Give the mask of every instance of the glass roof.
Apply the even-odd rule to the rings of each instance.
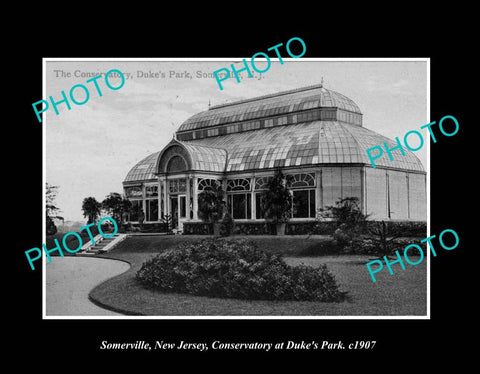
[[[199,144],[226,149],[228,155],[227,172],[260,169],[318,164],[358,163],[365,164],[371,164],[365,149],[386,143],[391,147],[395,145],[393,141],[366,128],[335,121],[315,121],[301,124],[261,129],[254,131],[230,134],[222,136],[200,139],[196,141],[186,142],[184,144]],[[405,149],[406,156],[402,156],[399,150],[392,151],[394,161],[390,161],[386,154],[381,158],[375,160],[375,165],[417,171],[425,171],[419,159],[411,152]]]
[[[207,111],[200,112],[186,120],[179,128],[178,133],[191,130],[204,128],[232,122],[238,122],[288,113],[296,112],[309,109],[327,107],[334,107],[361,114],[359,107],[352,100],[341,94],[334,91],[325,89],[322,85],[316,85],[302,88],[254,98],[223,105],[213,106]]]
[[[185,143],[177,141],[172,141],[169,145],[179,145],[184,147],[190,156],[191,160],[193,164],[189,167],[193,170],[198,170],[220,172],[224,172],[227,158],[227,153],[224,149],[218,148],[214,148],[199,144],[191,143]],[[123,183],[137,182],[157,179],[156,172],[157,161],[162,152],[156,152],[143,159],[132,168],[127,175]]]
[[[393,141],[366,128],[335,121],[314,121],[294,125],[268,128],[202,139],[186,142],[174,141],[173,144],[178,144],[184,147],[189,154],[193,163],[190,169],[195,170],[222,172],[233,172],[295,166],[307,166],[323,164],[344,164],[355,163],[371,165],[366,150],[375,146],[382,146],[385,141],[391,149],[396,145]],[[386,153],[375,161],[376,166],[406,170],[424,172],[423,166],[418,158],[406,148],[404,157],[398,149],[391,152],[394,160],[390,161]],[[130,182],[156,179],[155,168],[160,152],[156,152],[136,164],[127,175],[124,182]]]
[[[130,170],[125,179],[124,182],[133,182],[154,179],[156,178],[155,174],[155,168],[156,164],[160,151],[150,155],[139,162]]]
[[[199,144],[178,142],[184,146],[190,154],[193,162],[192,169],[197,170],[223,172],[225,168],[227,157],[227,153],[224,149],[218,148],[207,147]]]

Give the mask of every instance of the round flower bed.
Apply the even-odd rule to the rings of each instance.
[[[187,293],[195,295],[228,298],[272,300],[291,300],[337,302],[344,300],[345,294],[339,290],[336,281],[325,265],[315,268],[304,266],[288,266],[281,257],[259,249],[254,243],[244,240],[207,239],[194,243],[186,243],[161,253],[145,262],[136,274],[136,279],[145,287],[165,292]]]

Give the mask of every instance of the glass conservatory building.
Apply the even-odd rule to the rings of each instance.
[[[145,222],[158,222],[167,214],[171,215],[180,229],[185,221],[199,221],[197,195],[218,182],[226,191],[228,211],[236,221],[264,221],[259,197],[277,168],[293,177],[292,188],[293,209],[291,213],[291,220],[314,220],[319,210],[332,205],[340,198],[358,197],[364,212],[370,214],[372,219],[411,220],[426,221],[426,173],[419,159],[406,148],[404,157],[399,150],[393,151],[394,161],[384,158],[375,160],[376,168],[372,166],[365,150],[386,142],[392,149],[397,143],[364,127],[360,109],[352,100],[339,93],[326,89],[321,84],[211,107],[191,117],[180,126],[174,139],[161,150],[150,155],[136,164],[127,175],[123,183],[126,196],[145,212]],[[130,221],[135,222],[138,218],[132,213]]]

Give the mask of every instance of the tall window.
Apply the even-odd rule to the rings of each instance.
[[[132,206],[132,210],[129,216],[129,221],[138,221],[140,209],[142,209],[142,200],[131,200]]]
[[[157,221],[158,219],[158,199],[147,199],[146,202],[146,221]]]
[[[291,184],[292,198],[292,218],[315,218],[316,212],[315,181],[315,174],[312,173],[291,174],[292,180]],[[258,177],[255,181],[255,219],[261,219],[265,218],[261,203],[262,193],[267,189],[268,183],[272,178],[270,175],[265,177]]]
[[[292,192],[292,218],[315,218],[316,212],[315,187],[315,173],[302,173],[293,175],[291,186]]]
[[[186,196],[179,196],[179,206],[180,204],[179,210],[179,214],[180,218],[185,218],[186,216]]]
[[[256,192],[258,193],[255,193],[255,210],[256,214],[255,218],[258,219],[262,219],[266,217],[262,208],[262,195],[260,192]]]
[[[227,207],[229,212],[233,219],[251,219],[251,191],[250,180],[246,178],[241,178],[239,179],[233,179],[227,181]]]
[[[292,215],[293,218],[315,218],[315,211],[316,213],[315,204],[315,192],[314,188],[309,190],[293,190],[293,194]]]
[[[273,176],[266,176],[264,177],[257,177],[255,180],[255,218],[257,219],[261,219],[265,218],[264,212],[262,208],[261,200],[263,191],[267,190],[268,183],[272,180]]]
[[[145,221],[156,221],[159,219],[158,204],[158,185],[150,185],[145,187],[145,194],[146,204]]]
[[[235,193],[237,194],[227,195],[227,201],[229,212],[233,219],[251,219],[251,193],[240,193],[242,194]]]

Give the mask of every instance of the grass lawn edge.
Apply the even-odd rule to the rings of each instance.
[[[92,294],[96,288],[102,285],[106,282],[123,274],[131,270],[132,264],[128,261],[124,259],[118,259],[120,258],[106,256],[103,254],[97,255],[93,258],[101,258],[111,260],[120,261],[126,263],[130,266],[126,271],[113,277],[107,279],[96,285],[89,291],[88,296],[89,301],[101,308],[129,316],[145,316],[145,314],[110,305],[99,300],[95,297]],[[77,257],[93,257],[89,255],[81,255],[81,254]]]
[[[227,311],[223,312],[223,304],[228,309],[231,301],[224,299],[219,302],[215,299],[192,295],[182,294],[163,294],[167,298],[174,299],[178,298],[182,302],[187,302],[193,304],[197,303],[204,304],[218,304],[222,311],[220,314],[217,310],[210,309],[206,315],[204,311],[197,313],[185,313],[184,308],[181,312],[169,310],[163,315],[163,310],[156,309],[156,305],[150,305],[143,311],[141,306],[136,303],[131,308],[123,303],[123,300],[117,303],[110,291],[124,292],[130,298],[133,294],[138,295],[134,289],[132,294],[132,281],[137,268],[142,264],[138,261],[140,257],[145,257],[141,262],[147,257],[159,254],[150,252],[136,253],[132,253],[131,248],[127,248],[130,250],[117,252],[114,250],[95,256],[97,258],[111,259],[125,262],[129,264],[130,268],[124,272],[100,283],[91,289],[88,296],[89,300],[96,305],[102,308],[128,316],[148,316],[161,318],[167,316],[171,318],[191,318],[201,316],[207,316],[211,318],[219,317],[248,318],[281,318],[288,316],[301,319],[305,317],[316,318],[328,317],[339,318],[345,317],[355,318],[359,316],[381,317],[396,316],[400,318],[411,315],[420,317],[424,316],[423,312],[419,313],[412,310],[402,310],[394,311],[389,308],[380,307],[380,311],[370,305],[372,300],[368,300],[367,308],[364,310],[365,305],[361,306],[361,299],[347,299],[339,304],[344,305],[340,309],[331,304],[331,306],[321,303],[321,310],[313,310],[303,304],[304,312],[297,313],[285,314],[282,310],[278,310],[277,306],[284,303],[288,309],[288,302],[284,302],[276,301],[274,307],[278,313],[272,314],[273,310],[269,310],[261,306],[262,302],[252,304],[252,310],[257,308],[254,304],[258,304],[259,309],[252,313],[247,310],[244,315],[242,310],[236,310],[240,312],[232,314]],[[386,285],[386,287],[396,287],[401,277],[401,273],[395,277],[382,276],[383,280],[388,282],[391,286]],[[300,264],[304,258],[290,258],[289,262],[293,265]],[[349,284],[356,283],[359,278],[357,276],[354,281],[346,279],[347,290],[350,289]],[[336,261],[330,265],[332,267],[340,265],[344,267],[346,264],[342,261]],[[383,297],[380,293],[377,298],[377,305],[385,301]],[[391,307],[397,308],[399,299]],[[315,261],[320,261],[324,256],[319,256]],[[370,292],[370,282],[366,286]],[[409,276],[409,272],[405,272],[404,276]],[[343,310],[344,307],[351,310]],[[346,254],[346,258],[351,257]],[[239,300],[239,304],[244,303]],[[243,308],[245,305],[239,305]],[[383,298],[378,299],[381,295]],[[332,257],[328,255],[325,257]],[[315,312],[312,314],[308,312]]]

